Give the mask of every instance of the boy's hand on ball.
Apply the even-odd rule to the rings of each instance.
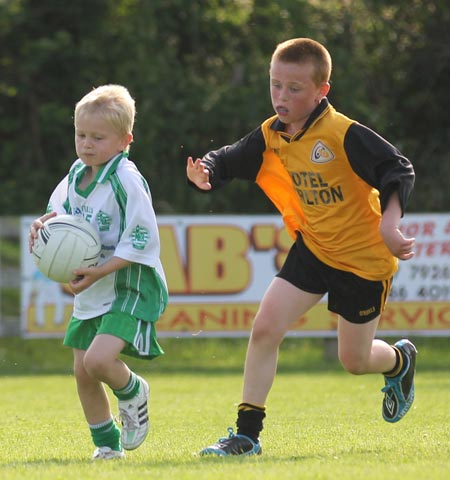
[[[77,277],[69,283],[69,284],[74,294],[78,294],[89,287],[94,283],[109,274],[113,272],[129,266],[130,262],[119,257],[114,256],[106,262],[100,265],[76,269],[72,273]]]
[[[95,267],[88,267],[75,270],[72,272],[76,276],[69,284],[74,294],[80,293],[89,287],[94,283],[102,277],[99,274],[99,269]]]
[[[37,237],[37,233],[40,228],[42,228],[43,224],[49,219],[56,216],[57,214],[56,212],[52,212],[47,214],[46,214],[38,218],[33,221],[30,227],[29,238],[29,251],[31,254],[34,243],[34,242]]]

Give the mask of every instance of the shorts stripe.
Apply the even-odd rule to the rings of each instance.
[[[388,297],[390,293],[392,285],[392,276],[390,279],[382,281],[383,285],[383,290],[380,308],[382,312],[387,302]]]

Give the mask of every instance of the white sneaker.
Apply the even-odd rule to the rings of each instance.
[[[123,458],[125,457],[125,453],[123,451],[119,451],[113,450],[109,447],[105,446],[101,446],[103,447],[99,447],[95,450],[92,458],[95,460],[105,459],[106,460],[114,459],[119,458]]]
[[[146,381],[139,376],[140,388],[139,392],[134,398],[127,400],[119,400],[119,413],[122,424],[122,431],[121,435],[122,447],[127,450],[131,450],[135,449],[141,445],[147,436],[149,429],[148,407],[149,387]]]

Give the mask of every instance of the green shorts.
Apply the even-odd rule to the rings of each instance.
[[[103,334],[109,334],[125,340],[126,344],[121,353],[134,357],[145,359],[152,359],[164,353],[157,340],[155,326],[153,322],[146,322],[138,319],[131,315],[119,312],[110,312],[100,316],[85,320],[80,320],[72,316],[67,329],[64,340],[64,345],[77,349],[84,350],[88,349],[96,335]]]

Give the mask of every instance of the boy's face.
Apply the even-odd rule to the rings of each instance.
[[[302,129],[306,121],[309,116],[329,90],[329,84],[325,83],[319,86],[314,83],[313,78],[315,72],[313,63],[309,62],[303,63],[288,63],[273,59],[270,71],[270,88],[272,104],[275,111],[282,122],[288,125],[288,130],[292,133]]]
[[[75,125],[75,145],[77,154],[82,161],[88,166],[92,167],[94,171],[107,162],[113,157],[124,150],[128,146],[132,139],[132,135],[128,134],[124,136],[119,135],[111,126],[108,122],[104,120],[101,116],[93,114],[82,114],[77,119]]]

